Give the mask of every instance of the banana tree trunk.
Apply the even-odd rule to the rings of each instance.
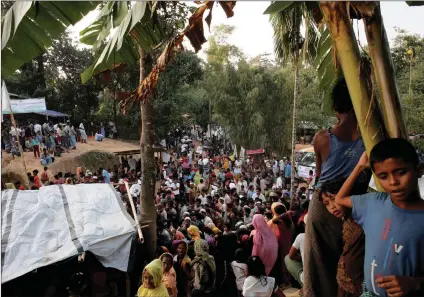
[[[381,4],[372,2],[370,5],[374,5],[374,16],[364,18],[365,31],[368,43],[369,51],[373,66],[375,77],[380,95],[382,111],[386,129],[389,137],[394,138],[407,138],[407,133],[402,114],[402,110],[400,105],[399,94],[392,60],[388,41],[381,14],[380,5]]]
[[[324,1],[319,3],[320,7],[333,41],[337,53],[337,57],[344,75],[353,104],[354,110],[366,149],[369,154],[374,145],[385,138],[385,129],[380,118],[376,98],[372,99],[372,89],[369,82],[369,77],[364,77],[364,73],[361,70],[361,64],[360,53],[351,23],[347,11],[346,2],[330,2]]]
[[[293,189],[294,182],[295,178],[295,156],[296,134],[296,118],[297,114],[296,113],[297,109],[296,107],[297,103],[298,91],[298,87],[299,65],[298,56],[296,53],[295,60],[295,65],[294,86],[293,106],[292,121],[292,133],[291,154],[291,183],[290,188],[291,198],[293,199],[295,196],[295,192]]]
[[[154,192],[156,180],[156,176],[154,154],[153,148],[155,133],[153,119],[153,97],[140,102],[141,116],[141,136],[140,143],[141,165],[142,183],[140,197],[140,212],[142,221],[149,221],[149,225],[148,228],[143,229],[144,243],[147,253],[145,259],[149,261],[153,259],[156,246],[156,210],[154,202]],[[152,65],[143,65],[144,52],[140,47],[139,51],[140,59],[140,84],[147,69],[149,72]]]

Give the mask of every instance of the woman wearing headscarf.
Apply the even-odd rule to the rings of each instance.
[[[184,241],[180,241],[177,246],[176,254],[173,259],[174,263],[174,269],[176,273],[178,296],[182,296],[187,297],[188,287],[189,282],[191,279],[191,259],[187,256],[188,244]]]
[[[286,285],[290,284],[290,274],[287,269],[285,265],[284,260],[285,256],[289,253],[291,246],[291,241],[293,234],[291,227],[293,225],[290,221],[284,214],[286,210],[285,206],[280,202],[274,202],[271,206],[271,210],[274,217],[268,222],[268,226],[272,229],[276,237],[278,245],[278,251],[277,264],[279,265],[275,265],[278,272],[275,274],[277,285]],[[281,271],[283,273],[281,276]]]
[[[184,234],[181,232],[177,230],[175,235],[175,239],[178,240],[184,240],[185,238]]]
[[[253,217],[252,224],[256,230],[251,231],[251,236],[253,236],[253,245],[252,256],[259,256],[265,266],[265,271],[268,276],[277,260],[278,252],[278,245],[276,237],[273,232],[271,228],[269,228],[266,222],[264,217],[260,214],[255,214]]]
[[[80,123],[79,128],[79,129],[81,136],[81,141],[82,143],[86,143],[87,139],[87,135],[85,131],[85,129],[83,123]]]
[[[200,231],[198,227],[193,225],[191,225],[187,230],[187,231],[189,235],[193,241],[198,241],[196,240],[201,239],[200,235]]]
[[[163,276],[162,277],[162,283],[164,284],[168,291],[170,297],[177,297],[177,290],[176,273],[173,267],[173,256],[169,253],[165,253],[161,255],[159,259],[162,263]]]
[[[140,297],[169,297],[168,291],[165,286],[162,282],[162,264],[160,260],[156,259],[147,265],[143,271],[142,277],[143,285],[138,289],[137,296]]]
[[[195,256],[193,262],[192,261],[194,279],[193,284],[193,289],[192,294],[197,295],[203,293],[207,294],[213,291],[215,286],[216,268],[215,261],[213,257],[209,255],[209,249],[208,245],[206,241],[202,239],[195,240],[194,246]]]

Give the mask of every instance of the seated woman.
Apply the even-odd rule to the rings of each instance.
[[[162,264],[163,274],[162,279],[162,283],[164,284],[168,291],[170,297],[177,297],[177,288],[176,277],[176,273],[173,267],[173,256],[169,253],[165,253],[161,255],[159,259],[161,260]]]
[[[103,140],[104,136],[102,134],[96,133],[95,136],[95,140],[100,142],[101,141]]]
[[[40,157],[40,161],[43,166],[46,166],[53,162],[53,158],[52,157],[48,152],[46,148],[45,149],[44,147],[43,152]]]
[[[169,297],[168,291],[165,286],[162,282],[162,263],[159,259],[155,259],[144,268],[142,275],[142,279],[143,285],[138,289],[137,296],[140,297],[156,297],[158,296]]]
[[[206,241],[202,239],[199,239],[194,242],[194,246],[195,256],[192,262],[194,278],[192,296],[198,296],[202,294],[206,294],[211,293],[214,289],[215,285],[216,269],[215,261],[213,257],[209,253],[209,248]]]

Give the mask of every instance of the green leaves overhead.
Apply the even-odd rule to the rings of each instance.
[[[302,1],[274,1],[264,12],[263,14],[273,14],[282,11],[291,9],[298,5],[302,4]]]
[[[25,63],[40,55],[52,45],[52,41],[65,31],[69,25],[73,25],[82,19],[86,14],[97,6],[97,2],[83,1],[79,2],[65,1],[36,1],[19,1],[14,3],[2,19],[2,59],[1,63],[2,77],[6,77],[12,74]]]
[[[333,85],[337,81],[338,77],[338,73],[336,65],[338,63],[334,59],[335,55],[333,55],[333,44],[331,36],[329,32],[325,26],[320,29],[320,37],[318,43],[318,51],[314,63],[314,67],[316,71],[318,78],[319,84],[319,88],[323,95],[323,111],[328,114],[332,112],[330,96]]]
[[[95,61],[81,76],[83,83],[87,81],[93,76],[108,69],[113,69],[123,63],[128,64],[135,64],[138,58],[136,47],[140,46],[145,52],[149,52],[159,45],[164,36],[164,32],[159,25],[154,23],[154,19],[151,17],[152,9],[152,5],[150,2],[110,1],[105,5],[94,22],[85,29],[80,32],[80,41],[86,44],[93,46],[93,51],[97,57]]]

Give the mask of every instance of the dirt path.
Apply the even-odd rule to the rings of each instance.
[[[99,151],[110,153],[117,151],[136,149],[140,147],[138,145],[121,141],[113,140],[109,139],[105,139],[101,142],[96,142],[93,138],[89,138],[86,143],[78,143],[76,149],[64,154],[56,159],[52,166],[59,168],[61,163],[71,162],[74,158],[83,154],[87,152],[96,150]],[[2,163],[2,170],[17,172],[23,172],[23,167],[21,158],[11,159],[12,158],[10,154],[6,154],[2,151],[2,156],[4,159]],[[41,165],[40,160],[35,158],[32,152],[25,152],[24,154],[27,171],[31,172],[37,168],[40,172],[43,170],[43,166]]]

